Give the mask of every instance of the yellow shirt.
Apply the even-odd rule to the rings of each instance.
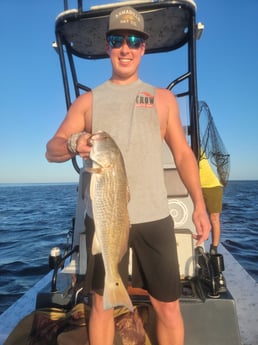
[[[215,187],[222,186],[222,185],[216,175],[213,171],[205,155],[202,155],[202,157],[199,163],[200,180],[202,189],[203,188],[211,188]]]

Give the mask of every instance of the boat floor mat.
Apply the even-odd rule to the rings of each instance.
[[[31,328],[33,321],[35,312],[32,312],[32,313],[28,315],[20,321],[6,340],[3,345],[27,345],[28,343],[28,339],[30,334]]]
[[[88,332],[87,326],[90,312],[90,307],[82,303],[78,303],[72,310],[68,311],[56,308],[46,308],[35,311],[23,318],[5,341],[4,345],[89,345]],[[136,306],[133,313],[124,308],[118,308],[114,309],[115,333],[114,345],[134,344],[137,345],[157,345],[154,332],[155,326],[155,316],[151,306],[142,304]]]

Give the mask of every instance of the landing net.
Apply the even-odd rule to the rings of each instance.
[[[227,151],[218,131],[215,124],[209,108],[207,104],[203,101],[198,102],[198,107],[200,130],[200,135],[201,153],[200,160],[205,155],[213,169],[220,181],[223,186],[226,186],[229,177],[230,169],[230,156]]]

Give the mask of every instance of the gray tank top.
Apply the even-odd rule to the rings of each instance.
[[[94,132],[101,130],[105,131],[111,135],[116,142],[120,149],[124,158],[130,191],[130,200],[128,206],[129,215],[131,224],[135,224],[153,221],[167,217],[169,213],[167,201],[167,194],[164,180],[162,158],[162,139],[160,135],[160,127],[155,104],[155,89],[154,87],[139,80],[128,85],[119,85],[108,81],[93,89],[92,130]]]

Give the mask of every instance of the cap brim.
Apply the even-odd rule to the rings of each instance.
[[[149,34],[148,33],[136,30],[124,29],[112,29],[114,30],[109,30],[106,32],[106,36],[110,35],[111,34],[120,33],[124,31],[131,32],[136,34],[145,39],[145,40],[149,38]]]

